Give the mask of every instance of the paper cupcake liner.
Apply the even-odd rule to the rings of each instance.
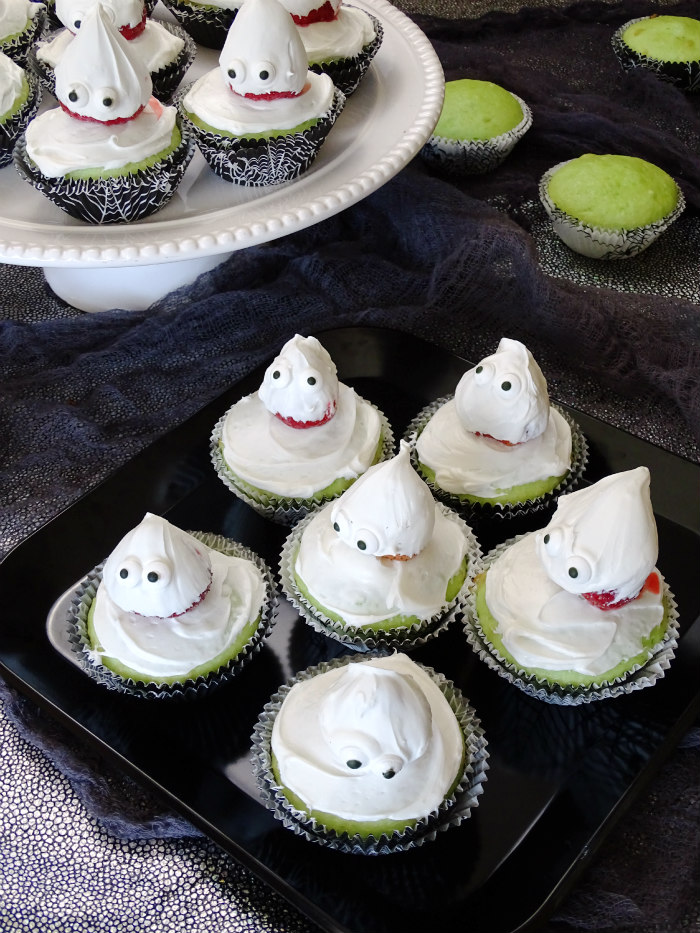
[[[473,576],[468,599],[470,609],[465,627],[465,632],[468,642],[478,655],[491,669],[528,695],[544,702],[559,705],[574,706],[627,694],[650,686],[663,677],[674,656],[677,643],[679,625],[676,601],[665,579],[663,599],[668,619],[667,629],[662,640],[650,650],[647,660],[630,668],[627,672],[611,681],[602,681],[586,687],[578,686],[567,687],[553,683],[522,670],[501,655],[489,641],[480,623],[476,609],[476,596]],[[486,570],[504,551],[525,536],[519,535],[501,544],[488,553],[484,559],[482,569]]]
[[[431,616],[412,625],[383,631],[369,629],[365,627],[346,624],[329,618],[309,602],[300,592],[295,579],[294,566],[302,534],[315,515],[308,515],[293,528],[284,543],[280,559],[280,582],[284,594],[310,627],[354,650],[365,652],[379,649],[408,651],[423,645],[440,634],[456,618],[461,618],[467,610],[469,579],[482,565],[481,548],[473,532],[460,516],[442,504],[437,505],[445,516],[459,526],[466,542],[467,573],[464,584],[452,601],[444,604]]]
[[[331,498],[307,498],[283,497],[271,493],[263,498],[258,498],[241,486],[240,482],[228,465],[224,457],[222,447],[222,434],[228,411],[221,416],[214,428],[210,440],[210,456],[218,476],[231,492],[264,517],[279,524],[291,525],[310,513],[319,511]],[[394,437],[392,429],[385,415],[371,403],[368,403],[377,411],[381,419],[382,449],[377,463],[391,458],[394,454]]]
[[[168,684],[153,681],[146,683],[123,677],[102,664],[99,655],[89,642],[87,624],[89,610],[101,580],[104,562],[95,567],[78,586],[73,597],[67,620],[68,640],[82,668],[93,680],[110,690],[147,699],[193,699],[230,680],[258,653],[276,621],[279,601],[272,572],[264,561],[253,551],[239,543],[219,535],[194,531],[188,533],[209,547],[228,555],[246,559],[254,563],[264,578],[266,594],[259,624],[254,634],[237,655],[223,666],[195,679]]]
[[[190,85],[179,91],[176,98],[182,118],[188,124],[205,159],[214,172],[225,181],[245,186],[260,187],[278,184],[295,179],[310,167],[345,104],[345,96],[336,88],[331,106],[312,126],[303,131],[265,139],[220,136],[199,127],[190,119],[182,103],[185,95],[190,89]]]
[[[508,156],[519,141],[529,129],[532,123],[532,113],[528,105],[519,97],[513,94],[523,110],[523,118],[519,124],[507,132],[488,140],[456,140],[432,134],[419,153],[426,163],[443,174],[456,177],[465,175],[484,174],[497,168]]]
[[[448,492],[426,478],[419,469],[419,460],[416,449],[416,441],[432,417],[444,404],[452,399],[454,395],[448,395],[437,399],[421,410],[409,424],[403,437],[411,446],[411,457],[414,467],[437,499],[445,503],[469,520],[473,521],[492,518],[501,519],[514,519],[529,516],[538,511],[549,509],[560,496],[570,492],[578,486],[588,461],[588,443],[580,428],[570,415],[556,405],[552,405],[567,422],[571,431],[572,444],[571,465],[568,473],[558,485],[542,496],[519,503],[482,503],[459,499],[457,494]]]
[[[372,20],[375,33],[374,39],[366,45],[362,49],[356,56],[341,58],[323,62],[309,62],[309,69],[319,74],[327,74],[332,80],[336,87],[348,98],[358,87],[383,41],[383,27],[378,18],[366,11],[362,11]],[[351,4],[342,4],[347,7]]]
[[[579,254],[595,259],[614,260],[627,258],[637,255],[651,245],[680,215],[685,207],[685,199],[680,188],[676,185],[678,200],[675,208],[663,218],[651,224],[630,229],[608,230],[590,225],[578,220],[557,207],[550,197],[548,191],[549,183],[555,172],[568,162],[561,162],[549,169],[542,177],[539,183],[539,193],[540,199],[551,221],[554,231],[566,245]]]
[[[630,20],[617,29],[611,39],[613,51],[624,70],[633,70],[639,68],[653,73],[660,79],[676,86],[685,91],[692,92],[700,91],[700,60],[677,62],[657,59],[632,50],[624,41],[622,37],[626,30],[637,23],[650,18],[648,15]]]
[[[156,212],[165,206],[175,192],[194,153],[194,143],[186,127],[181,126],[182,140],[177,148],[153,166],[123,176],[83,179],[45,176],[28,157],[24,135],[18,139],[13,155],[15,166],[22,178],[69,215],[92,224],[127,223],[139,220]]]
[[[163,0],[164,4],[180,24],[196,43],[211,49],[222,50],[230,27],[238,12],[238,7],[230,9],[203,4],[190,3],[185,0]]]
[[[271,738],[274,722],[285,698],[295,684],[335,668],[367,659],[354,656],[344,656],[307,669],[288,681],[268,702],[261,713],[253,735],[253,768],[263,802],[286,828],[308,840],[341,852],[366,855],[380,855],[409,850],[435,839],[438,833],[459,825],[470,816],[479,801],[487,775],[489,755],[483,729],[473,709],[457,687],[440,673],[424,665],[420,664],[440,688],[457,718],[465,740],[465,770],[453,794],[435,810],[402,832],[365,837],[335,832],[292,806],[275,780],[271,764]]]
[[[29,94],[23,106],[11,117],[0,124],[0,168],[7,166],[12,162],[13,150],[17,139],[23,132],[29,122],[35,115],[41,102],[42,88],[36,77],[30,71],[24,71],[29,85]]]
[[[0,41],[0,51],[6,55],[23,68],[27,67],[27,61],[29,50],[42,35],[47,23],[46,11],[42,3],[31,3],[30,8],[30,14],[31,20],[23,31],[11,38]]]

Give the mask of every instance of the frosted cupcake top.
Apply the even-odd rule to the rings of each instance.
[[[364,46],[368,45],[375,37],[375,28],[371,19],[365,11],[351,5],[346,5],[337,0],[327,0],[323,2],[316,0],[281,0],[284,7],[289,11],[298,27],[309,61],[318,62],[330,59],[350,58],[359,54]]]
[[[306,428],[326,423],[334,416],[337,406],[339,387],[336,367],[327,351],[316,337],[303,337],[297,334],[284,345],[278,355],[266,371],[258,395],[268,411],[292,427]]]
[[[0,116],[8,112],[13,106],[26,84],[26,80],[23,69],[4,53],[0,52]]]
[[[4,0],[0,5],[0,40],[24,31],[30,19],[42,9],[42,5],[29,0]]]

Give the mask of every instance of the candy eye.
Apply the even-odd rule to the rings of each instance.
[[[350,532],[350,522],[342,509],[335,509],[331,516],[334,530],[341,536],[347,536]]]
[[[240,84],[246,80],[246,67],[244,62],[240,60],[234,59],[228,65],[227,70],[227,74],[230,80],[231,84]]]
[[[396,755],[382,755],[372,763],[372,770],[387,780],[394,778],[404,767],[404,760],[400,757]]]
[[[356,758],[352,758],[346,761],[347,767],[352,770],[359,770],[362,766],[362,762]]]
[[[102,102],[103,107],[110,108],[117,102],[119,98],[118,91],[111,87],[106,87],[100,90],[98,94]]]
[[[566,561],[567,574],[570,579],[575,580],[577,584],[585,584],[592,578],[592,568],[588,561],[584,558],[579,556],[573,556]]]
[[[551,556],[556,556],[561,552],[564,541],[564,536],[561,530],[556,528],[549,531],[547,531],[542,538],[542,542],[544,546],[546,553]]]
[[[492,364],[487,362],[482,362],[473,370],[474,374],[474,379],[477,385],[485,385],[492,381],[494,374],[494,368]]]
[[[265,82],[272,81],[276,75],[276,69],[273,63],[269,61],[263,60],[256,64],[254,70],[257,74],[260,81]]]
[[[321,383],[321,377],[318,371],[312,369],[308,369],[300,375],[300,381],[303,387],[307,387],[311,390],[314,390],[316,386]]]
[[[372,555],[377,554],[379,547],[379,540],[376,534],[368,529],[359,529],[354,532],[353,536],[357,548],[361,551]]]
[[[90,101],[90,93],[88,88],[81,83],[75,82],[70,85],[67,93],[67,97],[71,104],[77,105],[79,107],[84,107]]]
[[[172,567],[168,561],[162,560],[153,560],[143,567],[143,579],[152,587],[162,588],[168,585],[172,578]]]
[[[518,398],[522,387],[522,383],[520,378],[517,374],[507,373],[500,376],[499,389],[500,393],[505,397],[512,399]]]
[[[277,389],[287,387],[292,380],[292,371],[287,361],[277,358],[269,368],[264,379]]]
[[[136,586],[141,579],[142,569],[141,563],[135,558],[129,557],[122,561],[117,572],[119,582],[121,586],[131,588]]]

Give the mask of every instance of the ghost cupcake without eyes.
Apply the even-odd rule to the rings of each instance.
[[[184,118],[190,123],[204,157],[219,176],[230,182],[258,186],[290,181],[309,168],[343,107],[345,98],[327,75],[311,73],[301,39],[290,15],[277,0],[246,0],[230,29],[216,68],[204,75],[179,95],[179,106]]]
[[[91,223],[106,223],[136,220],[160,210],[173,195],[194,151],[187,135],[180,132],[175,108],[162,106],[151,94],[152,84],[148,70],[138,53],[126,42],[99,3],[86,12],[80,29],[63,54],[55,72],[58,107],[42,113],[31,122],[15,151],[15,164],[23,178],[68,213]]]
[[[231,490],[264,514],[280,521],[291,522],[322,502],[338,496],[375,462],[390,453],[393,442],[391,429],[380,411],[338,380],[335,364],[317,338],[294,335],[267,369],[259,390],[241,399],[219,420],[212,437],[212,459],[219,475]]]
[[[495,506],[503,517],[545,505],[552,494],[564,492],[577,482],[586,458],[586,442],[572,420],[550,402],[545,378],[529,350],[519,341],[503,337],[495,353],[485,358],[461,377],[453,396],[439,399],[420,413],[409,426],[406,436],[414,441],[414,458],[418,469],[438,496],[453,505],[469,509]]]
[[[666,663],[675,638],[675,604],[656,565],[659,544],[649,491],[649,472],[644,466],[633,470],[608,476],[591,486],[561,497],[552,520],[543,530],[516,538],[486,557],[486,571],[476,580],[476,642],[484,650],[491,646],[499,660],[491,664],[501,671],[506,670],[529,689],[554,690],[555,701],[561,701],[568,688],[577,702],[607,694],[607,688],[618,683],[644,687],[658,675],[656,666],[662,654]]]

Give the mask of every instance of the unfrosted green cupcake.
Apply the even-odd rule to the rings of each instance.
[[[700,20],[684,16],[654,14],[629,21],[617,30],[612,37],[613,49],[624,69],[632,71],[638,69],[651,72],[661,79],[687,91],[697,91],[700,87]]]

